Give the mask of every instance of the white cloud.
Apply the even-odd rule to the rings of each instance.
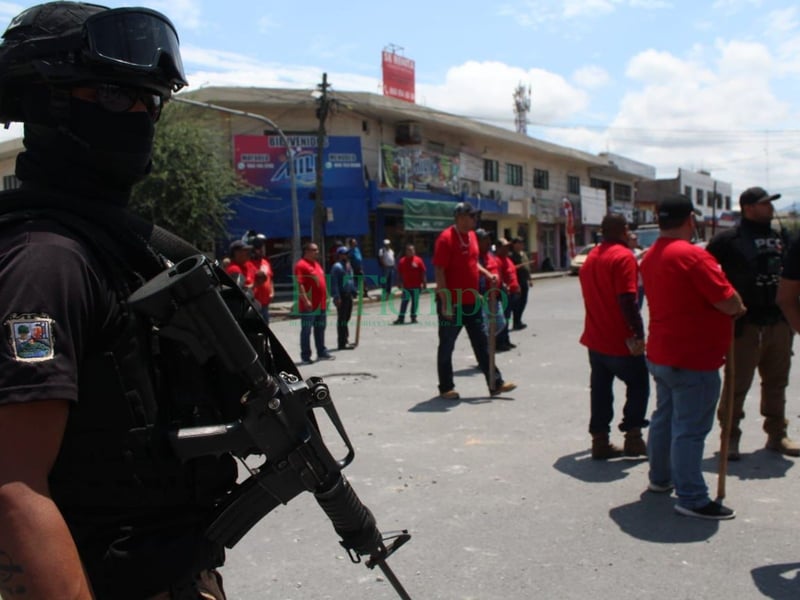
[[[603,68],[595,65],[591,65],[577,69],[572,76],[572,80],[580,87],[591,89],[602,87],[608,84],[611,78],[608,72]]]
[[[179,32],[185,29],[196,30],[201,29],[205,24],[202,19],[202,10],[200,6],[201,0],[152,0],[147,4],[152,8],[161,12],[167,16],[175,25]]]
[[[529,119],[534,122],[552,123],[567,120],[588,105],[588,97],[585,92],[572,86],[562,76],[539,69],[526,70],[496,62],[484,62],[470,61],[448,70],[444,82],[439,85],[417,84],[417,101],[444,111],[488,121],[495,125],[511,129],[514,127],[513,94],[520,82],[532,87],[532,105]]]
[[[25,10],[26,6],[21,4],[5,2],[0,2],[0,27],[5,28],[13,17]]]
[[[561,21],[587,20],[616,12],[622,9],[659,10],[672,7],[671,1],[663,0],[528,0],[520,3],[501,5],[498,11],[498,15],[512,17],[520,25],[526,27],[536,27],[550,22]]]
[[[270,33],[279,27],[279,24],[271,18],[267,16],[262,16],[264,17],[259,18],[257,22],[258,31],[262,34],[266,34]]]

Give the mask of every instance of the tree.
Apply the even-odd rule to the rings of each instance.
[[[157,126],[153,154],[153,173],[133,189],[130,207],[134,212],[172,232],[205,251],[214,251],[214,241],[227,236],[226,223],[232,212],[229,206],[230,198],[247,188],[247,184],[239,178],[229,161],[224,134],[186,106],[170,104],[164,110]]]

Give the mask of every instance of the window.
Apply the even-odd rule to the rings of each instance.
[[[692,190],[691,186],[686,186],[685,185],[683,194],[690,199],[692,198]]]
[[[549,172],[545,170],[538,169],[534,169],[534,175],[533,180],[534,188],[546,190],[549,189]]]
[[[580,178],[577,176],[573,176],[567,175],[567,190],[569,194],[580,194]]]
[[[697,206],[703,206],[704,200],[704,193],[702,189],[697,189],[696,192],[696,202]]]
[[[520,165],[508,163],[506,165],[506,183],[513,186],[523,186],[523,167]]]
[[[614,183],[614,198],[615,202],[627,203],[631,203],[632,191],[632,186],[625,184]]]
[[[15,175],[4,175],[3,178],[3,190],[7,190],[16,189],[20,186],[20,182]]]
[[[493,182],[499,182],[499,162],[495,160],[485,159],[484,162],[484,181]]]
[[[729,196],[725,196],[725,210],[731,211],[731,197]]]

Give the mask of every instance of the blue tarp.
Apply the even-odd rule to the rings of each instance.
[[[232,237],[237,238],[247,230],[253,229],[271,238],[292,238],[293,228],[291,197],[289,190],[278,191],[261,195],[245,195],[237,197],[230,205],[235,214],[228,224],[228,229]],[[325,232],[327,236],[356,236],[365,235],[368,231],[368,220],[366,191],[363,187],[330,189],[325,191],[324,203],[332,220],[327,221]],[[298,192],[298,208],[301,237],[310,237],[315,201],[309,198],[309,191],[301,188]]]

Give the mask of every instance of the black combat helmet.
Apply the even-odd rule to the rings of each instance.
[[[144,8],[124,8],[114,9],[92,4],[72,2],[53,2],[29,8],[14,18],[3,35],[0,45],[0,122],[24,121],[21,105],[23,89],[32,85],[45,84],[61,88],[88,83],[103,83],[147,90],[165,99],[188,84],[183,69],[176,30],[168,18],[156,11]]]
[[[254,230],[249,230],[245,232],[242,238],[242,241],[251,246],[256,247],[262,247],[266,243],[267,239],[265,235],[258,232]]]

